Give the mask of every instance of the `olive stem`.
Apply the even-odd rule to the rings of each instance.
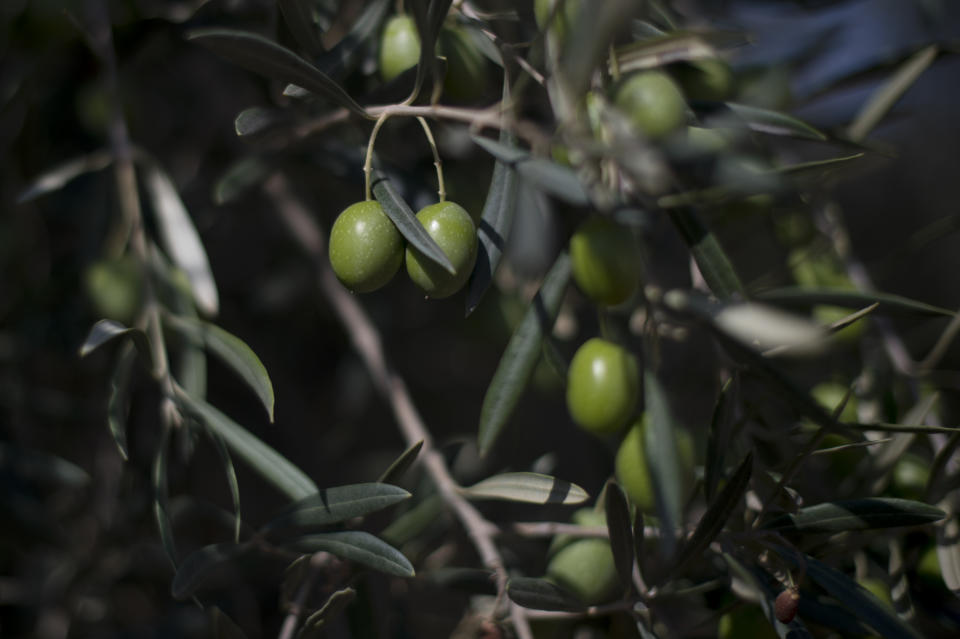
[[[372,171],[372,161],[375,141],[380,129],[391,114],[385,110],[378,118],[371,133],[369,140],[364,163],[365,185],[365,201],[372,201],[371,181]]]
[[[499,601],[503,601],[508,576],[503,560],[494,540],[500,529],[485,518],[461,493],[461,489],[450,473],[442,453],[434,446],[431,433],[420,415],[403,379],[386,357],[378,330],[355,296],[341,286],[324,254],[325,243],[322,232],[306,208],[294,194],[285,177],[277,172],[265,182],[264,187],[273,200],[281,219],[304,251],[316,259],[319,269],[319,286],[322,294],[329,300],[372,379],[375,387],[390,405],[402,435],[409,445],[423,442],[419,458],[444,501],[454,512],[468,534],[484,565],[494,573]],[[518,639],[533,639],[526,611],[515,603],[508,602],[509,613]],[[300,231],[306,228],[311,229],[305,236]]]
[[[433,135],[429,125],[424,117],[418,115],[417,119],[423,128],[434,158],[434,164],[436,169],[438,184],[438,197],[440,202],[445,201],[446,194],[443,176],[442,164],[438,149]]]

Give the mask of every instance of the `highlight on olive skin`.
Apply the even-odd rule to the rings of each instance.
[[[462,288],[468,279],[473,269],[477,254],[477,236],[476,227],[468,212],[455,202],[444,201],[426,207],[417,213],[417,218],[452,263],[454,270],[453,274],[420,252],[416,247],[408,246],[406,250],[406,266],[409,278],[431,298],[439,299],[451,296]]]
[[[329,259],[335,274],[346,287],[355,292],[364,293],[379,289],[391,280],[402,264],[404,243],[401,235],[378,202],[370,200],[356,203],[346,208],[336,219],[331,230],[329,244]]]
[[[633,355],[617,344],[600,338],[591,338],[580,347],[574,355],[569,367],[566,400],[572,419],[584,430],[600,435],[613,434],[620,430],[627,422],[634,410],[639,399],[640,381],[638,365]]]
[[[687,117],[686,112],[687,106],[682,91],[667,73],[660,71],[643,71],[631,75],[625,79],[616,91],[614,101],[616,105],[628,118],[638,132],[653,140],[661,140],[685,126]]]

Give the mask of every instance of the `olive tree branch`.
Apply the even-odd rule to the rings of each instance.
[[[275,204],[281,219],[303,250],[316,260],[319,271],[319,285],[322,293],[331,303],[354,347],[363,361],[377,389],[391,406],[401,432],[408,445],[423,441],[420,459],[446,504],[454,511],[474,545],[484,565],[494,573],[499,599],[504,597],[508,576],[501,556],[494,541],[499,529],[486,519],[461,493],[440,452],[435,446],[430,432],[420,415],[402,378],[386,358],[378,330],[355,297],[340,284],[326,259],[326,248],[323,233],[313,220],[306,208],[293,192],[285,177],[278,172],[264,183],[264,188]],[[519,639],[533,639],[525,610],[509,601],[510,617]]]

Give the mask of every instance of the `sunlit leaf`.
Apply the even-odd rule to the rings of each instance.
[[[282,492],[297,501],[319,491],[313,481],[291,462],[261,440],[208,403],[178,391],[176,397],[208,427],[222,436],[230,449]]]
[[[551,268],[521,321],[515,330],[502,356],[484,397],[481,409],[478,437],[480,451],[483,455],[490,450],[509,418],[532,374],[540,355],[544,336],[551,331],[571,274],[570,258],[566,253],[562,253]]]
[[[469,283],[466,304],[466,315],[472,313],[489,287],[499,264],[506,244],[506,240],[512,224],[517,202],[517,174],[506,162],[496,160],[494,169],[478,228],[478,249],[477,258]],[[500,142],[507,145],[513,138],[506,127],[501,131]],[[506,83],[504,94],[505,99],[509,96]]]
[[[574,504],[583,502],[589,497],[588,493],[575,484],[547,475],[525,472],[497,474],[462,490],[463,494],[471,499],[492,499],[541,504]]]
[[[414,463],[423,445],[423,439],[408,448],[391,464],[377,480],[380,483],[387,484],[394,483],[402,477],[405,473]]]
[[[163,321],[189,337],[200,341],[226,364],[253,390],[260,400],[272,423],[274,414],[274,393],[271,381],[265,367],[257,356],[245,342],[214,324],[190,317],[166,314]]]
[[[620,582],[625,592],[629,592],[632,586],[632,570],[634,563],[634,547],[633,532],[631,528],[631,518],[627,501],[622,491],[615,481],[609,479],[604,490],[605,498],[604,505],[611,548]],[[638,534],[643,535],[642,527]]]
[[[399,487],[381,483],[362,483],[322,489],[317,493],[309,496],[291,505],[281,514],[262,527],[261,532],[265,533],[284,528],[312,528],[324,526],[369,514],[393,505],[410,497],[410,493]]]
[[[192,595],[216,569],[247,551],[248,546],[229,543],[209,545],[201,548],[187,556],[178,567],[171,586],[171,595],[177,599],[183,599]]]
[[[365,115],[365,110],[353,100],[349,93],[319,69],[290,50],[255,33],[225,29],[201,29],[189,33],[188,38],[196,41],[229,61],[268,78],[295,84],[329,100],[359,115]]]
[[[840,289],[797,287],[785,287],[774,289],[770,289],[756,293],[754,297],[769,303],[810,307],[823,304],[851,308],[861,308],[876,303],[880,305],[875,313],[886,313],[895,312],[937,316],[955,316],[954,311],[896,295],[881,293],[869,293]]]
[[[414,568],[403,554],[385,542],[370,534],[362,531],[348,531],[346,532],[333,532],[303,536],[293,541],[291,545],[300,551],[311,552],[326,551],[340,558],[356,562],[385,573],[403,577],[412,577],[415,573]]]
[[[119,337],[130,337],[138,354],[146,360],[151,369],[153,365],[150,344],[146,335],[141,329],[127,327],[120,323],[113,320],[103,319],[94,324],[79,351],[80,356],[84,357],[104,344]]]
[[[381,175],[375,175],[372,188],[375,198],[381,205],[384,211],[407,241],[422,254],[452,274],[456,271],[448,257],[429,234],[403,199],[391,184],[390,180]]]
[[[522,607],[540,610],[568,612],[580,612],[586,608],[577,596],[558,585],[545,579],[515,577],[510,579],[507,584],[507,595],[513,602]]]
[[[289,115],[284,111],[277,109],[262,107],[250,107],[240,112],[235,118],[234,127],[236,135],[242,137],[246,136],[251,137],[262,133],[278,125],[289,122]]]
[[[769,530],[795,531],[802,533],[831,533],[847,531],[923,525],[939,521],[945,517],[946,513],[940,509],[921,502],[894,498],[867,498],[829,502],[802,508],[795,513],[789,513],[777,516],[763,523],[762,528]]]
[[[876,91],[870,96],[869,100],[865,103],[848,129],[847,134],[850,139],[855,141],[862,140],[869,132],[875,128],[899,99],[929,67],[938,55],[938,45],[931,45],[916,53],[903,63],[889,79]]]
[[[651,38],[617,47],[608,65],[612,74],[614,63],[618,71],[624,74],[639,70],[650,69],[681,61],[686,61],[717,58],[717,53],[714,47],[703,34],[678,32]]]
[[[207,315],[215,315],[219,309],[218,293],[206,252],[198,233],[171,179],[156,163],[150,162],[144,168],[144,185],[151,202],[164,248],[175,264],[185,272],[190,283],[197,306]]]
[[[58,190],[77,177],[86,173],[102,170],[111,165],[114,156],[107,150],[101,150],[68,161],[53,167],[34,179],[18,196],[17,203],[21,204]]]
[[[773,349],[789,349],[789,354],[812,354],[820,352],[826,346],[827,332],[819,325],[806,318],[792,315],[771,306],[753,303],[726,304],[715,313],[714,320],[717,326],[743,343],[762,351],[769,351]]]

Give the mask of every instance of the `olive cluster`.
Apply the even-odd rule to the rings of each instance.
[[[404,263],[409,277],[431,298],[443,298],[454,294],[465,284],[473,268],[477,253],[477,236],[475,224],[465,209],[454,202],[443,201],[424,207],[416,216],[427,232],[447,256],[454,268],[452,274],[412,246],[405,246],[404,238],[378,202],[370,200],[349,205],[336,219],[331,230],[329,244],[329,259],[334,272],[345,286],[355,292],[369,292],[379,289],[389,282]]]

